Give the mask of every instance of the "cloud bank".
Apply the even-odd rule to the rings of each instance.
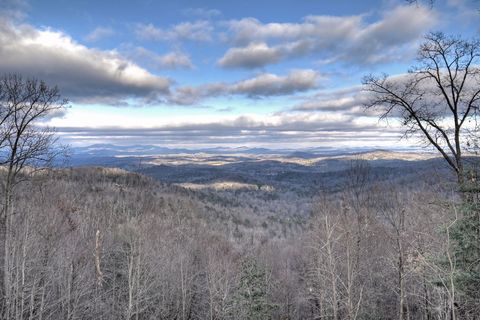
[[[365,15],[339,17],[335,16],[307,16],[301,23],[263,23],[254,18],[247,18],[229,21],[227,37],[236,47],[230,48],[218,61],[219,66],[230,68],[256,68],[307,55],[315,55],[328,62],[345,62],[360,65],[368,65],[394,61],[400,59],[399,54],[403,51],[410,49],[411,45],[437,23],[437,14],[432,10],[423,6],[400,6],[390,11],[385,12],[379,22],[367,23]]]
[[[352,117],[337,115],[315,115],[302,113],[293,115],[271,115],[267,117],[251,116],[247,115],[233,118],[222,118],[202,123],[197,121],[178,123],[174,125],[167,125],[141,128],[137,127],[57,127],[59,133],[78,143],[89,142],[103,142],[106,136],[109,142],[134,143],[139,139],[148,144],[175,145],[192,146],[197,147],[203,145],[228,145],[232,146],[253,145],[261,145],[273,147],[302,146],[314,144],[326,146],[343,146],[351,144],[351,141],[362,141],[367,144],[376,145],[380,136],[386,143],[398,140],[398,132],[392,129],[388,130],[380,129],[373,123],[362,123],[357,121]]]
[[[22,25],[14,24],[8,21],[1,21],[0,26],[0,73],[19,73],[25,76],[41,78],[52,85],[58,85],[63,95],[76,102],[94,102],[119,103],[128,98],[157,99],[169,93],[171,81],[165,77],[157,76],[142,68],[114,51],[106,51],[89,48],[77,42],[63,32],[47,29],[38,30],[28,25]]]
[[[320,76],[316,71],[308,69],[302,70],[291,70],[286,76],[280,76],[275,74],[265,73],[260,74],[252,78],[230,83],[225,83],[221,82],[208,84],[195,87],[185,86],[177,88],[174,93],[170,96],[169,101],[174,104],[185,105],[191,105],[197,103],[206,98],[225,95],[242,95],[251,98],[260,98],[274,96],[290,95],[299,92],[307,91],[317,87]]]

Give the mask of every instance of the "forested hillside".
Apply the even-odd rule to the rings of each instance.
[[[159,182],[147,177],[117,169],[83,168],[49,170],[35,174],[33,179],[19,185],[13,203],[12,232],[8,241],[8,297],[6,314],[12,319],[331,319],[393,319],[398,317],[400,308],[412,319],[446,318],[449,311],[447,303],[451,294],[448,281],[451,270],[444,260],[449,248],[448,228],[456,212],[454,194],[443,184],[434,185],[417,180],[416,186],[370,181],[368,162],[358,161],[346,172],[350,177],[342,192],[317,194],[298,215],[263,214],[265,207],[276,202],[267,200],[256,210],[251,210],[249,201],[258,202],[249,192],[269,193],[261,190],[232,190],[241,202],[222,202],[214,190],[208,193]]]

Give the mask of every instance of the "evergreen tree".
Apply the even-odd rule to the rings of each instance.
[[[462,211],[462,215],[452,228],[451,232],[453,251],[457,270],[455,277],[456,286],[461,300],[461,306],[464,312],[471,314],[480,314],[480,203],[471,199],[463,202]]]
[[[260,266],[259,266],[255,259],[249,257],[244,260],[242,264],[242,272],[239,283],[236,299],[236,306],[235,311],[240,313],[233,316],[238,317],[241,319],[257,320],[270,319],[270,314],[274,306],[268,302],[267,293],[266,271]]]

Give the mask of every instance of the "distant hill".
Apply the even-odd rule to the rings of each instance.
[[[218,188],[218,186],[239,186],[252,185],[258,188],[264,186],[276,190],[275,194],[279,195],[283,192],[293,192],[297,194],[310,195],[318,194],[319,190],[330,191],[340,190],[348,178],[352,163],[357,160],[366,160],[371,168],[371,179],[378,182],[387,180],[396,181],[401,184],[410,183],[426,172],[431,176],[448,174],[448,169],[441,158],[433,153],[378,149],[373,150],[355,149],[314,148],[302,150],[255,148],[242,147],[230,148],[177,149],[151,145],[133,146],[120,146],[109,144],[98,144],[74,149],[71,166],[98,166],[115,167],[141,173],[163,182],[199,189],[198,184]]]
[[[359,148],[339,148],[321,147],[297,149],[274,149],[255,147],[223,147],[201,148],[175,148],[153,145],[125,145],[103,144],[94,144],[92,145],[72,148],[74,158],[81,158],[87,156],[101,157],[112,156],[150,156],[161,155],[184,154],[198,154],[200,153],[222,155],[242,154],[259,155],[281,155],[302,158],[311,158],[321,156],[336,156],[358,154],[383,153],[402,153],[404,152],[415,153],[419,152],[415,149],[405,149],[395,148],[391,150]]]

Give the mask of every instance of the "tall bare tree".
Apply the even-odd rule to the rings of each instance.
[[[394,77],[369,75],[364,78],[364,88],[370,95],[370,100],[365,104],[367,108],[375,109],[381,111],[381,118],[396,118],[402,120],[402,125],[406,128],[405,135],[419,137],[432,146],[442,155],[448,164],[455,172],[460,186],[464,184],[466,171],[464,157],[464,152],[470,139],[477,134],[473,121],[477,115],[480,98],[480,41],[448,36],[442,33],[429,33],[418,51],[417,64],[405,75]]]
[[[50,163],[57,153],[53,147],[55,140],[52,129],[39,126],[39,121],[66,107],[67,101],[61,98],[58,88],[48,86],[45,82],[34,79],[24,79],[19,75],[10,74],[0,78],[0,163],[3,167],[4,177],[1,182],[3,201],[0,216],[0,269],[0,295],[5,309],[9,292],[7,262],[8,254],[8,237],[12,213],[12,200],[14,187],[20,181],[20,177],[26,168],[37,168]]]

